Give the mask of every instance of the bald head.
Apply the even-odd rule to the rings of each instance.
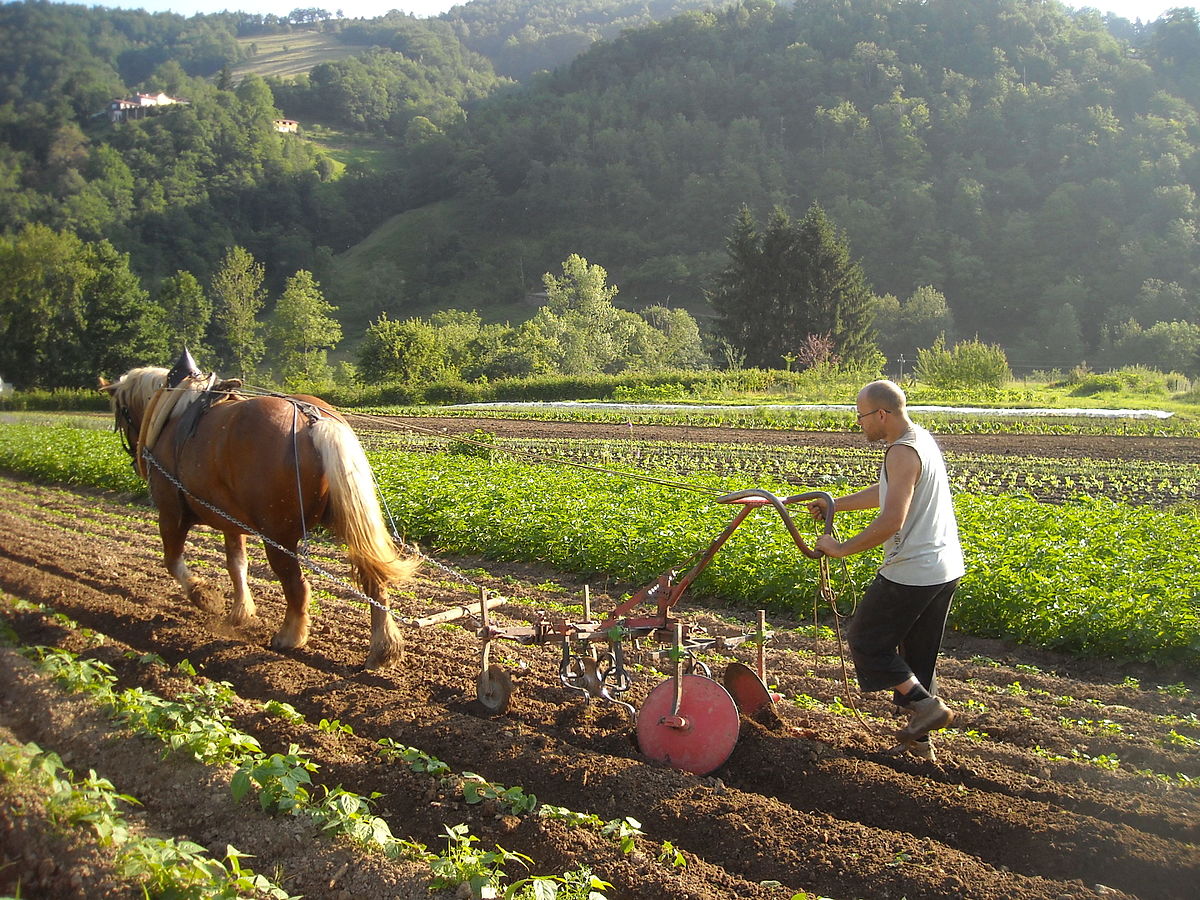
[[[894,413],[902,414],[906,413],[906,397],[902,389],[891,380],[878,380],[868,384],[861,389],[858,396],[870,407],[885,409]]]

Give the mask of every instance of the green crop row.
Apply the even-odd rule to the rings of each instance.
[[[854,425],[849,405],[854,393],[850,390],[846,410],[816,408],[805,405],[733,405],[718,409],[698,404],[676,409],[652,404],[632,404],[616,408],[582,402],[563,407],[513,405],[441,407],[419,406],[363,406],[354,411],[368,415],[524,419],[615,424],[713,426],[801,431],[845,431]],[[1003,434],[1110,435],[1116,433],[1130,435],[1194,437],[1199,433],[1195,415],[1176,415],[1166,419],[1125,417],[1113,419],[1081,415],[1021,415],[921,410],[920,422],[938,434]]]
[[[1178,661],[1200,659],[1200,578],[1189,558],[1176,551],[1192,541],[1195,514],[1135,507],[1098,499],[1049,507],[1028,498],[958,494],[956,502],[969,569],[951,619],[956,626],[982,636],[996,636],[1079,653]],[[755,486],[795,494],[798,486],[712,477],[691,479],[712,489],[708,495],[576,469],[446,456],[392,453],[375,457],[374,463],[394,514],[407,536],[456,552],[477,552],[498,559],[541,561],[582,575],[605,574],[644,583],[671,569],[683,566],[719,534],[734,510],[711,501],[718,492]],[[775,512],[768,509],[752,513],[696,583],[696,591],[792,614],[812,607],[819,567],[799,554]],[[848,559],[845,577],[835,565],[835,589],[852,598],[873,576],[878,554],[871,553]],[[838,525],[850,533],[867,522],[862,513],[839,516]]]
[[[1077,653],[1173,662],[1200,661],[1200,574],[1182,549],[1194,541],[1195,514],[1183,507],[1158,510],[1099,499],[1049,506],[1024,497],[960,493],[956,500],[969,571],[961,586],[951,622],[959,629]],[[478,553],[494,559],[544,562],[567,572],[645,583],[672,569],[686,568],[726,525],[734,510],[711,501],[720,493],[752,486],[792,494],[803,488],[770,478],[689,476],[695,491],[581,469],[457,455],[376,451],[370,454],[384,497],[401,533],[408,539],[452,553]],[[733,603],[793,614],[812,608],[819,567],[799,554],[776,514],[768,508],[752,514],[697,581],[695,591]],[[33,477],[116,490],[142,490],[113,435],[90,431],[9,426],[0,430],[0,467]],[[878,555],[869,552],[834,567],[835,589],[852,599],[872,578]],[[840,515],[838,525],[850,533],[866,522],[866,513]]]
[[[532,461],[564,461],[626,471],[661,470],[684,476],[696,473],[778,478],[792,484],[823,485],[860,485],[876,479],[881,456],[878,447],[840,448],[682,442],[646,442],[634,440],[526,439],[496,438],[482,430],[458,439],[393,431],[366,433],[363,442],[377,450],[404,450],[434,452],[450,449],[476,456],[488,449]],[[1058,502],[1085,496],[1162,506],[1200,497],[1200,465],[1133,460],[1066,459],[947,454],[947,467],[954,490],[988,494],[1028,494],[1038,500]]]

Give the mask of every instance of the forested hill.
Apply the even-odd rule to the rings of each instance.
[[[683,12],[730,5],[735,0],[573,0],[567,4],[559,0],[472,0],[464,5],[456,6],[439,17],[451,24],[464,45],[488,58],[499,74],[521,80],[540,70],[551,70],[569,62],[597,40],[617,37],[623,30],[639,28],[655,22],[669,19]]]
[[[749,0],[698,10],[692,2],[476,0],[429,21],[395,12],[376,20],[341,20],[311,9],[299,21],[233,12],[191,18],[39,2],[0,4],[0,227],[6,241],[35,224],[86,242],[110,241],[153,296],[180,269],[206,282],[230,245],[241,245],[265,264],[273,296],[296,269],[310,269],[338,307],[352,344],[382,311],[395,318],[447,307],[479,307],[486,317],[508,317],[573,252],[605,268],[626,307],[662,304],[707,312],[706,291],[728,259],[725,243],[744,204],[761,223],[778,207],[799,218],[815,201],[844,233],[875,291],[905,301],[926,284],[945,294],[960,334],[1003,343],[1020,363],[1061,365],[1092,357],[1110,329],[1181,323],[1200,329],[1200,27],[1195,10],[1183,7],[1144,27],[1040,0]],[[230,70],[254,50],[247,37],[317,27],[362,50],[293,80],[231,79]],[[311,136],[322,123],[375,140],[386,151],[343,170]],[[107,122],[105,105],[136,90],[165,93],[188,101],[122,125]],[[518,84],[496,73],[492,62],[530,72],[584,41],[604,36],[569,63]],[[0,285],[0,324],[28,321],[22,291]],[[301,119],[301,135],[275,133],[279,116]],[[620,26],[683,9],[675,18],[616,33]]]
[[[1022,348],[1027,359],[1078,358],[1096,346],[1105,323],[1200,319],[1200,259],[1196,195],[1200,180],[1200,30],[1194,10],[1177,10],[1142,33],[1117,22],[1129,39],[1116,38],[1097,13],[1072,13],[1058,3],[1023,0],[812,0],[792,6],[749,0],[725,12],[690,13],[597,45],[551,77],[479,105],[452,139],[462,168],[456,216],[430,241],[442,273],[456,268],[465,282],[477,277],[500,293],[515,279],[515,247],[523,254],[525,273],[545,271],[573,250],[606,267],[628,303],[699,304],[706,281],[721,264],[734,213],[745,203],[761,218],[776,204],[799,214],[816,200],[848,236],[877,291],[905,297],[927,283],[944,292],[962,332]],[[417,278],[409,290],[434,288]]]

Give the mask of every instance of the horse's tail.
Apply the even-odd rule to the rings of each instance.
[[[365,585],[374,584],[380,587],[411,577],[420,564],[415,557],[404,554],[393,540],[385,524],[376,495],[375,481],[365,454],[352,429],[341,421],[323,417],[312,426],[311,435],[322,461],[330,492],[329,514],[331,530],[348,546],[348,557]]]

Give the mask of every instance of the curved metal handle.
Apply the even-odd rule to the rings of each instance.
[[[798,548],[809,559],[820,559],[823,555],[820,551],[810,548],[801,535],[787,509],[785,504],[807,500],[820,499],[825,501],[825,535],[831,534],[833,529],[834,503],[832,495],[827,492],[817,491],[781,498],[763,489],[751,488],[730,493],[717,498],[718,502],[732,503],[745,501],[752,498],[773,505],[779,513]]]

